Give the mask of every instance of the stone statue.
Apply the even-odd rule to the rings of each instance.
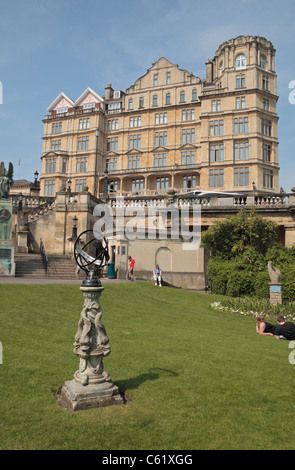
[[[0,167],[0,198],[4,199],[8,199],[10,188],[13,183],[13,167],[12,163],[9,163],[9,166],[8,171],[5,169],[4,162],[1,162]]]
[[[268,271],[270,278],[272,284],[278,284],[280,283],[280,279],[281,273],[279,269],[274,267],[271,260],[270,262],[269,260],[268,265]]]
[[[84,385],[91,383],[95,383],[97,378],[98,380],[103,371],[102,358],[110,354],[110,349],[109,340],[104,327],[101,321],[102,310],[98,301],[101,292],[84,292],[84,305],[78,325],[78,330],[75,337],[74,350],[75,354],[80,358],[80,367],[75,376],[78,381]]]

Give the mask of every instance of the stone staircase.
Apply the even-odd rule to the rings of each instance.
[[[42,279],[46,277],[46,273],[42,261],[41,254],[19,254],[15,253],[14,259],[15,263],[15,277],[36,278]]]
[[[76,276],[76,263],[70,256],[62,255],[48,255],[48,266],[46,271],[43,265],[42,259],[40,254],[32,254],[28,253],[24,254],[19,254],[15,253],[15,260],[16,265],[15,276],[35,279],[33,278],[46,279],[44,278],[53,279],[80,279],[85,277],[85,274],[80,272],[77,278]]]

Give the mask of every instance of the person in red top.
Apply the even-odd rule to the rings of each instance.
[[[130,256],[128,256],[129,263],[128,274],[131,281],[134,281],[134,274],[135,260]]]

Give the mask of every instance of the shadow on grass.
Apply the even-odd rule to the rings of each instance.
[[[128,390],[137,388],[143,383],[147,381],[157,380],[162,376],[168,376],[177,377],[178,375],[175,371],[158,368],[152,368],[146,373],[144,373],[132,378],[116,381],[116,384],[121,392],[124,393]]]

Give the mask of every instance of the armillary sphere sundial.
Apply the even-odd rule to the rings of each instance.
[[[75,336],[74,352],[80,359],[79,369],[75,372],[73,380],[64,383],[59,397],[60,405],[73,411],[115,404],[123,404],[124,400],[120,393],[118,387],[113,383],[109,373],[103,370],[103,358],[110,354],[109,338],[101,321],[102,311],[99,301],[103,289],[100,279],[102,269],[107,263],[109,259],[108,244],[105,238],[94,238],[92,230],[86,230],[79,235],[75,243],[74,252],[76,263],[87,274],[80,288],[84,297],[84,303],[78,324],[78,330]]]
[[[77,264],[87,275],[86,279],[83,281],[82,285],[91,287],[101,286],[100,277],[102,269],[105,267],[109,259],[108,243],[106,239],[102,237],[99,239],[93,237],[93,230],[86,230],[79,235],[75,243],[74,250],[74,256]],[[90,240],[86,240],[90,235]]]

